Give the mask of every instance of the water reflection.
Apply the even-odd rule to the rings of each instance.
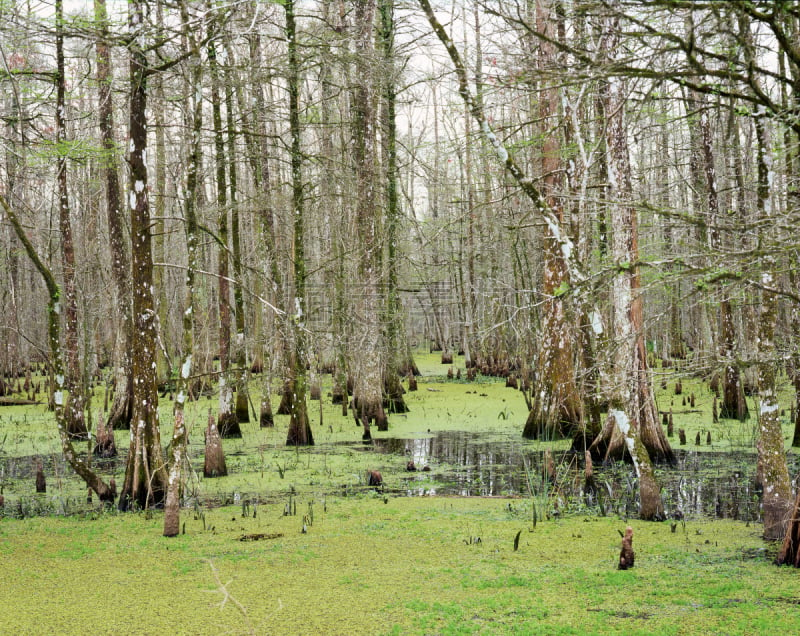
[[[489,440],[479,434],[460,432],[441,432],[431,437],[411,439],[374,439],[375,451],[403,455],[419,467],[433,465],[433,473],[410,473],[405,480],[406,495],[514,496],[538,496],[546,492],[559,510],[590,507],[603,514],[617,513],[635,515],[638,506],[636,477],[632,466],[621,463],[606,466],[594,465],[594,478],[598,487],[596,492],[586,491],[582,458],[567,452],[555,453],[556,477],[552,482],[544,479],[545,453],[517,438]],[[759,517],[760,493],[755,486],[756,459],[754,454],[737,452],[716,453],[676,450],[677,464],[674,468],[657,467],[666,514],[678,518],[682,515],[756,521]],[[796,458],[790,458],[790,470],[796,471]]]

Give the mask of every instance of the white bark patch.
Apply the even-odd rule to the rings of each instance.
[[[500,141],[491,129],[486,121],[482,121],[482,129],[486,137],[494,148],[499,159],[505,164],[508,159],[508,153]]]
[[[191,371],[192,359],[192,354],[188,354],[182,366],[181,371],[181,377],[184,379],[188,379],[190,375]]]
[[[59,390],[60,391],[55,391],[54,396],[54,401],[57,406],[62,406],[63,404],[63,392]]]
[[[627,437],[630,430],[630,421],[626,414],[622,410],[611,409],[609,412],[609,416],[614,417],[615,424],[622,434]]]
[[[135,210],[136,208],[136,193],[132,190],[129,195],[129,206],[131,210]]]
[[[552,236],[555,241],[560,242],[562,241],[560,230],[559,226],[555,220],[550,218],[550,216],[546,215],[545,220]]]
[[[137,180],[134,185],[134,188],[135,192],[140,193],[144,190],[144,185],[143,181],[139,180]]]
[[[57,374],[55,378],[57,386],[62,387],[64,384],[65,380],[65,376],[62,374]]]
[[[614,418],[615,424],[618,429],[623,435],[625,439],[625,443],[633,462],[637,476],[641,473],[635,447],[635,441],[632,434],[630,421],[626,413],[620,410],[611,409],[608,416]]]
[[[602,318],[599,312],[596,309],[592,311],[590,318],[592,328],[594,332],[598,336],[602,334],[604,330],[603,327]]]
[[[760,408],[760,414],[763,416],[775,412],[779,409],[779,404],[775,403],[762,402]]]
[[[569,261],[571,257],[572,253],[573,246],[572,241],[567,239],[561,243],[561,250],[565,261]]]
[[[55,302],[53,306],[53,312],[57,315],[61,314],[60,313],[60,304],[59,302]]]

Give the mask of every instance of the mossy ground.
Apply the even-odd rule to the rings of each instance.
[[[187,534],[171,539],[161,537],[161,516],[94,511],[77,515],[11,518],[14,509],[61,512],[84,509],[85,490],[69,473],[54,474],[48,457],[61,455],[52,418],[43,406],[0,407],[0,459],[36,455],[45,458],[49,493],[33,495],[33,480],[0,475],[6,500],[6,517],[0,519],[0,633],[57,633],[204,634],[233,633],[418,634],[499,633],[756,633],[772,630],[793,631],[800,616],[800,582],[794,570],[774,567],[756,524],[690,518],[673,533],[670,525],[567,513],[531,528],[531,500],[524,496],[508,499],[393,496],[405,479],[405,456],[375,452],[361,445],[361,429],[325,398],[329,387],[323,384],[322,423],[319,402],[309,402],[317,446],[309,449],[286,449],[287,417],[277,416],[275,429],[260,429],[257,423],[243,425],[244,439],[224,441],[230,476],[216,480],[192,476],[185,492],[196,496],[197,508],[182,511]],[[445,430],[478,432],[490,439],[514,439],[527,448],[564,450],[567,442],[523,442],[519,437],[527,412],[521,395],[493,378],[471,383],[446,380],[437,356],[416,356],[423,375],[418,392],[405,394],[410,413],[391,416],[389,433],[373,432],[374,437],[417,438]],[[683,378],[683,396],[675,396],[673,378],[656,394],[660,411],[673,410],[675,429],[685,428],[692,451],[754,451],[755,420],[711,422],[712,394],[702,382]],[[191,451],[195,467],[202,461],[202,429],[215,400],[203,399],[190,405]],[[615,570],[621,531],[628,522],[635,528],[636,568],[625,572]],[[230,502],[236,497],[258,496],[257,517],[243,517],[242,506],[213,507],[204,502]],[[374,493],[363,484],[367,468],[383,472],[388,495]],[[171,427],[171,404],[163,399],[160,410],[165,442]],[[784,393],[784,436],[790,441],[789,394]],[[238,541],[243,534],[283,535],[250,542]],[[283,516],[290,491],[298,514]],[[103,469],[121,482],[123,466]],[[126,448],[127,432],[117,431],[118,448]],[[433,463],[431,480],[449,467]],[[512,549],[516,532],[522,531],[518,551]],[[222,607],[225,589],[233,596]],[[695,408],[687,403],[694,391]]]

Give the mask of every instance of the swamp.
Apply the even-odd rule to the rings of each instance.
[[[0,634],[721,634],[794,633],[800,621],[800,24],[799,3],[769,0],[215,0],[0,0]]]
[[[774,566],[777,545],[762,540],[761,495],[755,484],[754,421],[711,420],[712,392],[700,382],[684,381],[684,389],[696,394],[695,409],[674,408],[675,423],[689,432],[686,446],[676,443],[677,464],[658,469],[667,518],[659,522],[638,521],[636,473],[625,461],[595,466],[596,494],[586,493],[583,460],[569,451],[569,441],[522,441],[515,423],[527,411],[523,397],[497,378],[448,379],[439,355],[419,353],[418,391],[405,394],[410,411],[366,444],[359,428],[335,406],[321,403],[313,421],[315,447],[285,447],[288,416],[275,415],[275,428],[242,425],[242,439],[223,439],[228,476],[203,479],[203,429],[210,398],[190,403],[189,457],[192,468],[185,491],[182,532],[173,538],[162,537],[163,512],[121,513],[96,501],[86,504],[86,489],[61,458],[57,436],[46,405],[2,407],[3,444],[0,450],[0,481],[6,502],[0,517],[3,631],[19,633],[353,634],[713,633],[749,634],[778,628],[790,633],[800,618],[800,582],[794,569]],[[635,568],[617,569],[621,530],[628,524],[634,529]],[[121,482],[125,459],[94,460],[98,471]],[[43,463],[47,492],[35,494],[35,463]],[[655,395],[660,409],[676,401],[672,387]],[[543,470],[547,452],[555,459],[556,479],[546,479]],[[384,479],[380,489],[368,485],[366,472],[378,469]],[[173,405],[164,399],[164,419]],[[793,475],[797,456],[789,454]],[[412,460],[419,471],[406,470]]]

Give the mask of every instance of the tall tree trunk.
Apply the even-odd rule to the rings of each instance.
[[[241,437],[239,422],[233,407],[233,385],[230,369],[231,322],[228,232],[228,213],[227,184],[225,146],[222,125],[220,86],[221,82],[217,56],[217,43],[212,40],[208,46],[208,59],[211,78],[211,94],[216,170],[218,238],[220,244],[218,251],[218,277],[219,355],[220,368],[219,379],[219,410],[217,428],[221,437]]]
[[[353,153],[357,183],[355,219],[358,247],[358,281],[362,287],[355,302],[355,316],[360,336],[353,342],[354,376],[354,404],[358,412],[358,418],[364,428],[363,436],[369,439],[372,422],[381,430],[388,429],[388,421],[383,406],[382,392],[383,386],[382,372],[384,366],[379,325],[381,302],[379,291],[380,261],[379,245],[380,217],[377,193],[377,122],[375,104],[376,80],[373,37],[376,0],[365,0],[355,3],[355,33],[356,71],[353,101]]]
[[[384,157],[383,161],[386,186],[386,285],[384,325],[386,348],[383,373],[386,401],[389,413],[404,413],[408,410],[403,397],[404,390],[400,382],[399,372],[402,362],[401,337],[400,328],[403,324],[398,284],[399,255],[398,250],[400,215],[398,193],[397,139],[396,118],[396,78],[394,37],[395,33],[394,16],[394,0],[380,0],[380,41],[382,49],[382,119],[381,124]],[[388,428],[388,419],[378,425],[379,431]]]
[[[569,326],[575,323],[569,316],[569,295],[565,293],[569,288],[571,283],[561,244],[548,234],[544,239],[544,259],[542,289],[544,297],[542,335],[536,367],[532,404],[523,432],[523,437],[530,439],[542,438],[547,439],[576,434],[581,428],[581,402],[576,381],[574,345],[579,335]],[[541,155],[542,190],[548,206],[563,228],[564,214],[561,196],[564,185],[559,125],[559,97],[556,82],[556,47],[552,42],[555,38],[555,19],[546,0],[537,0],[535,8],[536,28],[540,35],[538,68],[542,90],[538,101],[542,143]]]
[[[610,254],[616,272],[612,284],[612,333],[615,337],[611,385],[609,389],[609,413],[603,430],[590,449],[596,452],[605,446],[604,458],[621,457],[626,452],[634,463],[640,486],[640,518],[650,520],[663,518],[663,506],[650,459],[672,461],[673,455],[657,416],[648,370],[643,329],[642,296],[638,263],[638,217],[632,201],[631,169],[629,157],[625,111],[627,84],[624,78],[611,76],[609,80],[605,111],[608,115],[606,137],[611,229]],[[612,64],[620,42],[619,18],[615,16],[606,20],[601,51]]]
[[[133,379],[133,408],[129,450],[124,481],[119,501],[120,510],[127,510],[133,506],[144,508],[163,505],[167,483],[167,474],[160,442],[156,369],[156,316],[152,289],[153,277],[151,222],[147,185],[149,176],[146,161],[147,137],[147,73],[148,63],[145,50],[147,36],[145,32],[143,0],[131,0],[129,5],[130,105],[130,121],[129,125],[130,149],[128,160],[130,171],[129,201],[131,213],[132,257],[133,330],[131,364]]]
[[[180,531],[180,504],[183,465],[186,461],[186,449],[188,434],[185,422],[184,407],[189,394],[194,348],[194,291],[198,254],[198,233],[196,211],[199,166],[201,159],[202,121],[202,106],[201,91],[203,70],[195,37],[189,27],[189,18],[186,5],[182,5],[182,14],[186,39],[197,56],[191,59],[191,79],[187,84],[187,100],[192,104],[191,127],[192,133],[188,159],[184,208],[184,218],[187,258],[185,298],[182,315],[182,358],[176,385],[173,432],[170,445],[169,474],[165,505],[164,526],[163,536],[176,536]]]
[[[288,47],[288,90],[291,145],[290,157],[292,180],[293,258],[294,313],[291,324],[291,336],[292,346],[289,361],[289,385],[292,397],[289,429],[287,435],[287,445],[301,446],[314,444],[307,408],[306,343],[306,333],[305,288],[306,276],[304,247],[304,198],[302,178],[302,164],[299,102],[300,88],[300,70],[297,52],[297,36],[294,9],[294,0],[285,0],[286,32]]]
[[[787,466],[776,387],[777,355],[775,344],[775,330],[778,312],[778,299],[772,288],[777,279],[775,257],[769,253],[761,258],[763,266],[761,300],[759,308],[758,339],[758,386],[760,406],[759,419],[760,433],[757,445],[758,457],[758,473],[763,489],[764,538],[771,540],[783,539],[788,526],[792,507],[792,489]],[[773,181],[772,162],[767,141],[766,124],[763,118],[757,117],[755,121],[757,141],[757,169],[758,173],[757,200],[760,232],[765,233],[773,217],[770,185]]]
[[[329,225],[332,259],[330,282],[332,297],[332,353],[334,368],[332,374],[332,403],[341,405],[342,415],[347,416],[349,399],[347,362],[348,344],[351,326],[347,312],[347,265],[346,260],[347,220],[342,193],[348,187],[341,177],[341,164],[345,159],[341,156],[347,151],[344,142],[337,148],[334,143],[335,136],[326,130],[321,136],[320,142],[323,161],[323,177],[320,186],[321,196],[329,213]],[[334,5],[339,0],[326,0],[323,4],[323,21],[332,27],[331,37],[323,48],[320,67],[321,101],[320,107],[323,122],[333,122],[336,115],[335,107],[339,102],[341,111],[346,111],[342,103],[347,98],[347,93],[338,90],[339,78],[333,75],[336,60],[335,52],[341,55],[347,42],[346,23],[343,16]],[[340,157],[334,154],[339,149]],[[340,125],[340,135],[344,127]]]
[[[99,120],[103,151],[103,171],[105,176],[107,216],[109,231],[112,273],[116,295],[113,305],[115,311],[114,322],[115,342],[113,359],[115,387],[114,399],[106,421],[106,427],[128,429],[130,425],[132,406],[132,376],[130,372],[130,340],[131,336],[130,287],[130,261],[127,249],[123,216],[114,131],[112,88],[113,79],[109,43],[109,26],[105,0],[95,0],[95,20],[98,30],[96,45]]]
[[[784,138],[786,149],[787,199],[786,204],[790,212],[796,212],[800,206],[800,133],[793,133],[787,128]],[[780,564],[788,564],[800,568],[800,489],[798,489],[788,528],[776,561]],[[791,309],[791,330],[794,340],[793,352],[788,364],[789,375],[794,386],[796,406],[795,413],[795,432],[800,428],[800,307],[795,301]],[[794,90],[791,99],[795,108],[800,107],[800,65],[796,59],[790,62]],[[790,257],[794,260],[794,267],[791,272],[790,281],[792,289],[798,289],[798,278],[797,273],[800,268],[799,254],[796,250]],[[792,41],[797,41],[800,36],[800,19],[787,17],[788,30],[793,36]],[[783,107],[788,106],[790,97],[786,96]]]
[[[245,283],[243,276],[240,219],[240,211],[238,201],[238,183],[236,157],[236,129],[233,105],[233,83],[238,81],[232,70],[227,75],[228,79],[225,86],[226,119],[228,147],[231,214],[231,251],[234,273],[233,289],[235,326],[236,331],[233,343],[232,359],[235,360],[235,413],[238,423],[249,423],[249,404],[247,354],[245,336],[245,311],[243,289]],[[227,53],[229,62],[232,66],[233,54],[228,46]]]
[[[64,291],[61,303],[64,314],[64,323],[66,358],[66,385],[69,395],[65,409],[65,415],[68,435],[75,439],[88,439],[88,433],[84,414],[85,398],[79,351],[75,255],[71,224],[68,186],[68,145],[66,141],[66,84],[64,54],[64,31],[63,0],[55,0],[57,80],[56,116],[56,148],[58,155],[57,177],[59,208],[59,228],[61,235],[62,272],[64,284]]]
[[[252,148],[249,154],[253,177],[259,196],[258,202],[259,208],[258,213],[261,223],[261,231],[265,245],[263,252],[264,269],[267,274],[267,300],[263,304],[264,322],[270,324],[268,312],[273,312],[276,331],[272,339],[272,347],[267,341],[263,351],[265,373],[263,374],[261,403],[259,417],[261,426],[272,426],[271,388],[273,363],[279,357],[285,366],[283,373],[284,378],[290,377],[290,327],[284,288],[284,278],[278,259],[279,239],[275,221],[275,212],[271,195],[272,183],[270,164],[271,160],[269,141],[271,134],[266,116],[266,106],[261,82],[263,65],[260,36],[255,32],[250,39],[250,59],[255,75],[255,85],[252,89],[254,98],[254,115],[257,120],[253,125],[259,134],[246,136]],[[292,395],[285,390],[283,394],[290,402]]]
[[[736,366],[735,360],[738,349],[732,304],[729,298],[725,297],[719,303],[719,342],[720,354],[725,367],[723,381],[723,394],[720,406],[720,417],[727,418],[746,419],[748,412],[740,371]],[[704,183],[706,196],[705,207],[708,246],[712,254],[720,253],[722,249],[722,239],[719,227],[719,201],[716,171],[712,143],[712,136],[708,112],[704,96],[700,94],[693,94],[692,102],[697,110],[696,119],[699,131],[700,159],[703,169]]]

